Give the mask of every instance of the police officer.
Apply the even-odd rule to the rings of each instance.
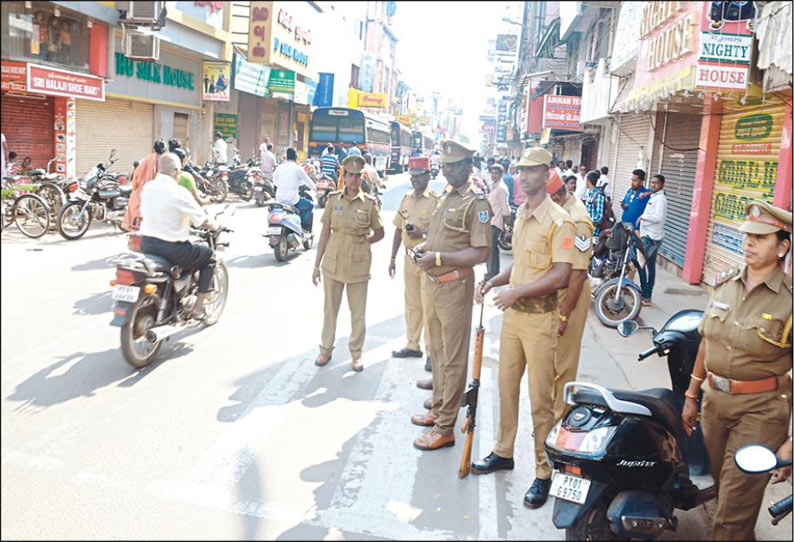
[[[401,244],[405,244],[406,249],[414,249],[426,238],[432,216],[438,202],[438,195],[427,188],[430,178],[430,166],[428,157],[414,157],[409,159],[409,172],[414,190],[405,194],[395,215],[393,223],[395,227],[391,257],[388,269],[390,277],[394,278],[396,270],[396,256]],[[407,250],[404,261],[405,305],[405,312],[407,339],[407,346],[400,350],[391,352],[395,358],[422,357],[422,352],[419,343],[424,325],[423,306],[423,295],[421,286],[423,272],[415,263]],[[430,348],[427,347],[428,352],[426,368],[431,364]],[[425,344],[428,345],[428,334],[425,328]]]
[[[441,141],[442,172],[449,184],[445,194],[441,196],[429,227],[426,243],[416,248],[420,255],[416,263],[425,273],[423,277],[427,303],[425,310],[432,354],[433,393],[431,409],[428,413],[411,417],[412,424],[433,428],[414,441],[414,446],[424,451],[455,445],[454,428],[466,382],[473,301],[474,281],[473,266],[486,261],[490,251],[490,224],[492,213],[486,196],[474,187],[471,180],[473,150],[454,140]]]
[[[365,314],[368,284],[370,277],[371,251],[370,245],[381,240],[385,234],[376,200],[361,190],[362,173],[365,163],[361,156],[351,155],[342,161],[343,189],[329,195],[322,219],[323,226],[319,241],[312,280],[315,286],[320,282],[320,269],[323,273],[325,301],[323,328],[319,354],[315,361],[316,366],[323,366],[330,361],[335,339],[336,323],[343,291],[346,287],[352,325],[349,347],[352,358],[352,369],[358,372],[364,369],[361,358],[365,334]]]
[[[568,192],[567,188],[555,169],[551,169],[547,190],[553,201],[562,207],[570,216],[576,227],[571,275],[567,287],[558,291],[559,308],[558,341],[554,366],[554,421],[561,419],[566,406],[562,398],[564,385],[574,380],[577,374],[582,338],[591,297],[589,281],[587,273],[592,252],[592,242],[594,225],[583,202],[573,194]]]
[[[499,387],[500,417],[497,441],[492,453],[472,465],[472,473],[484,474],[503,469],[513,469],[514,442],[517,434],[520,384],[524,371],[528,367],[529,391],[533,424],[536,478],[524,497],[524,504],[532,509],[542,506],[547,499],[550,486],[551,470],[546,461],[543,449],[544,440],[554,424],[553,395],[554,367],[560,321],[558,291],[568,284],[573,262],[576,226],[564,209],[552,201],[546,190],[552,154],[542,148],[534,147],[525,150],[518,164],[521,188],[528,197],[517,212],[513,241],[513,264],[498,275],[485,282],[478,290],[477,301],[482,302],[483,296],[495,286],[511,286],[495,295],[495,304],[505,312],[500,339]]]
[[[769,475],[746,475],[735,466],[733,455],[739,447],[749,444],[762,444],[777,451],[780,457],[791,454],[791,442],[788,436],[791,412],[791,380],[788,374],[792,368],[792,279],[780,266],[791,246],[792,214],[762,201],[750,201],[746,207],[747,220],[739,229],[745,233],[743,244],[745,265],[731,272],[714,290],[698,330],[702,337],[681,417],[685,430],[690,436],[696,425],[698,391],[703,387],[702,416],[701,424],[714,480],[718,483],[719,493],[711,538],[718,540],[754,540],[754,530]],[[786,468],[775,473],[775,482],[784,481],[792,469]]]

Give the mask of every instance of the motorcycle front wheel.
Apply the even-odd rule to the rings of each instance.
[[[615,299],[615,294],[618,287],[617,283],[611,283],[602,287],[597,293],[594,302],[598,319],[607,327],[616,328],[621,321],[635,319],[639,313],[641,308],[641,302],[640,295],[635,289],[628,286],[623,286],[616,304]]]
[[[83,236],[89,228],[92,219],[90,211],[86,210],[80,218],[80,213],[83,206],[82,202],[74,201],[62,207],[57,217],[56,225],[59,233],[67,240],[76,240]]]
[[[212,194],[211,198],[213,203],[222,203],[226,198],[228,193],[228,189],[226,183],[219,179],[211,181],[211,186]]]
[[[240,189],[239,194],[240,198],[244,201],[250,201],[254,195],[254,191],[252,185],[247,181],[242,181],[240,184]]]
[[[156,298],[150,295],[146,295],[133,304],[129,318],[120,331],[121,347],[124,358],[132,367],[142,368],[152,363],[159,353],[163,341],[151,342],[146,337],[148,330],[155,326],[158,307],[157,306]]]
[[[213,276],[212,291],[206,298],[204,303],[205,313],[204,323],[208,326],[215,324],[222,315],[228,296],[228,271],[223,261],[217,263]]]

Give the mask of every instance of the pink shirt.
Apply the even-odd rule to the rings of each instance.
[[[518,174],[514,175],[513,198],[513,204],[517,207],[524,203],[527,198],[526,194],[522,191],[520,182]]]
[[[505,216],[510,214],[510,210],[508,201],[509,193],[505,184],[501,181],[494,184],[489,195],[489,201],[493,212],[492,225],[501,230],[504,229],[504,222]]]
[[[139,228],[141,215],[140,211],[141,195],[144,185],[153,179],[157,174],[157,165],[159,156],[155,153],[152,153],[141,160],[133,173],[132,182],[133,191],[130,196],[123,222],[128,228],[136,230]]]

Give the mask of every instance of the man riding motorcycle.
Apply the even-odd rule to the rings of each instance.
[[[297,157],[296,149],[289,147],[286,153],[287,160],[276,168],[273,179],[276,190],[275,200],[279,203],[291,205],[297,209],[301,217],[301,224],[304,230],[311,232],[312,228],[312,212],[315,205],[308,199],[299,195],[299,186],[307,186],[312,190],[316,190],[316,186],[304,169],[296,163]]]

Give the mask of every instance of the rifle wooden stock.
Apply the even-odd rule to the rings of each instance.
[[[484,303],[481,307],[480,322],[476,332],[475,351],[473,369],[473,378],[465,394],[464,398],[465,402],[463,406],[467,406],[467,417],[461,431],[467,435],[465,442],[458,475],[460,479],[465,477],[470,473],[471,457],[473,443],[475,423],[478,400],[479,383],[481,372],[482,360],[484,341],[484,329],[482,322]]]
[[[462,478],[466,477],[470,471],[471,455],[473,444],[473,431],[466,431],[472,421],[467,416],[467,421],[463,429],[467,434],[461,459],[458,476]]]

